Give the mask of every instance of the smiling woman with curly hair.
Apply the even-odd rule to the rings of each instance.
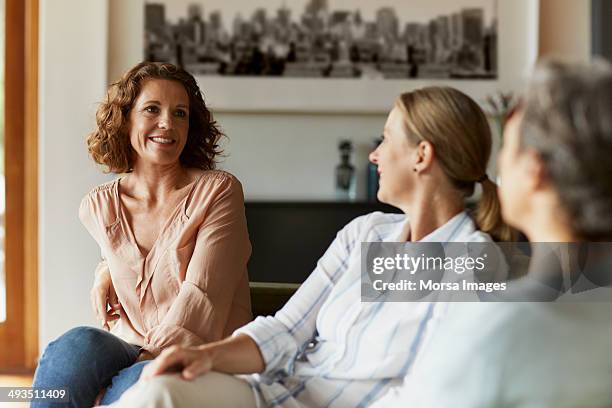
[[[90,301],[103,330],[90,327],[74,328],[49,345],[42,356],[33,382],[37,387],[68,388],[72,406],[88,406],[112,403],[137,380],[144,365],[166,348],[173,345],[196,346],[223,338],[251,319],[250,301],[246,266],[251,250],[246,223],[242,189],[238,180],[229,173],[215,170],[215,160],[220,151],[218,142],[223,135],[206,105],[196,81],[189,73],[171,64],[143,62],[137,65],[111,86],[96,115],[96,128],[87,138],[88,150],[94,161],[106,167],[106,171],[125,175],[93,189],[82,201],[79,214],[82,222],[100,247],[103,259],[96,269]]]
[[[141,90],[143,80],[150,78],[164,79],[180,82],[187,93],[190,105],[189,126],[186,145],[180,155],[179,160],[184,167],[189,167],[207,170],[215,168],[215,158],[220,152],[217,143],[223,135],[213,118],[212,114],[206,106],[199,88],[194,78],[187,72],[170,64],[141,63],[130,70],[117,82],[110,86],[104,101],[100,106],[96,115],[97,128],[87,138],[88,149],[91,156],[97,163],[107,166],[109,171],[116,173],[124,173],[133,171],[134,152],[130,143],[130,139],[125,126],[134,103]]]

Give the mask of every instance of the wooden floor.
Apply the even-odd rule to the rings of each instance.
[[[8,387],[12,386],[21,387],[28,387],[32,385],[32,378],[33,378],[31,374],[20,375],[12,374],[8,375],[4,374],[0,374],[0,387]]]
[[[0,387],[30,387],[32,384],[33,375],[29,374],[24,374],[20,375],[12,374],[8,375],[4,374],[0,374]],[[0,402],[0,407],[15,408],[25,408],[30,405],[27,403],[4,403]]]

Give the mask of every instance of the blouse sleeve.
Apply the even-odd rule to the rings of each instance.
[[[292,373],[294,361],[314,337],[316,330],[316,322],[320,309],[328,298],[333,288],[346,269],[357,240],[360,225],[364,218],[360,217],[343,228],[317,263],[316,268],[282,309],[277,312],[274,316],[258,317],[252,322],[235,331],[234,335],[245,334],[251,337],[259,347],[265,364],[263,375],[273,378]]]
[[[198,231],[194,251],[187,268],[185,279],[182,283],[177,297],[161,322],[146,333],[143,348],[154,355],[158,355],[162,348],[175,344],[191,346],[218,340],[222,338],[237,287],[245,277],[247,264],[251,251],[244,208],[244,199],[240,183],[234,178],[219,179],[221,185],[211,193],[217,195]]]
[[[94,203],[89,194],[82,199],[80,204],[79,211],[79,219],[83,225],[98,244],[99,244],[99,228],[98,223],[94,214]]]
[[[108,270],[107,257],[105,253],[105,247],[101,238],[105,227],[102,214],[109,211],[109,205],[102,200],[92,198],[91,192],[82,199],[79,209],[79,219],[83,225],[98,245],[100,249],[100,261],[95,271],[97,276],[97,274],[102,265]]]

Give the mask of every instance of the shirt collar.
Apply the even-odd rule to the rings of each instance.
[[[457,241],[457,239],[463,236],[466,232],[470,233],[474,231],[475,229],[474,225],[469,216],[465,211],[461,211],[450,219],[444,224],[421,239],[420,242],[440,242]],[[397,240],[406,225],[409,221],[407,217],[401,222],[397,226],[392,232],[391,237]]]

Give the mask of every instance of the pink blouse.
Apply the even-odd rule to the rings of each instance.
[[[82,199],[79,215],[82,222],[101,248],[102,255],[110,271],[114,287],[124,312],[111,331],[127,342],[139,345],[156,356],[162,349],[175,344],[193,346],[221,339],[252,319],[247,270],[246,266],[251,252],[245,215],[243,194],[240,182],[228,172],[216,171],[205,171],[192,185],[188,193],[167,221],[147,256],[142,255],[121,206],[118,187],[119,179],[97,187]]]

